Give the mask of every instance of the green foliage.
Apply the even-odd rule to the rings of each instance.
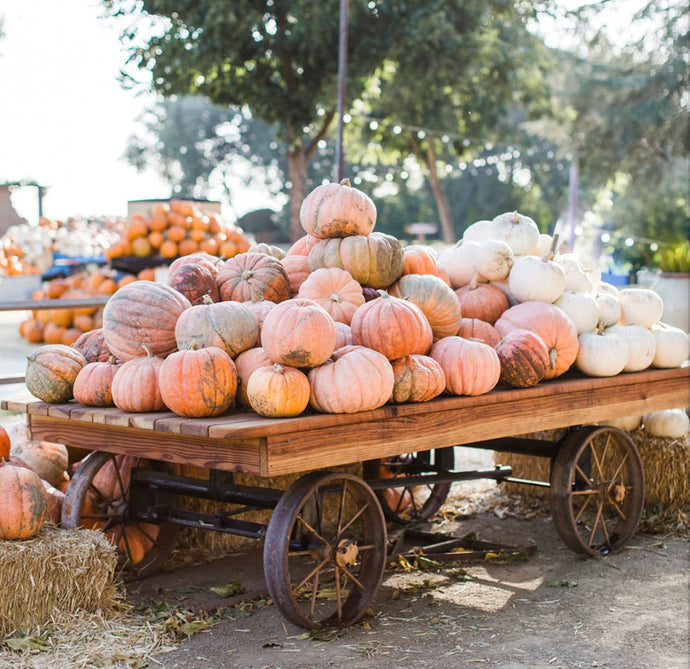
[[[658,261],[659,267],[663,272],[672,273],[690,273],[690,241],[686,240],[664,250],[658,254]]]

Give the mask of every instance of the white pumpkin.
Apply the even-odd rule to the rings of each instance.
[[[562,294],[565,289],[565,275],[560,266],[545,258],[538,258],[534,256],[524,256],[516,258],[508,278],[510,292],[518,302],[523,302],[535,300],[550,303],[555,302]]]
[[[655,291],[645,288],[633,287],[620,290],[618,297],[622,309],[621,324],[630,325],[637,325],[648,328],[660,321],[663,311],[663,300]]]
[[[511,248],[515,255],[523,255],[528,253],[536,246],[539,239],[539,230],[535,222],[530,218],[515,211],[501,214],[492,219],[491,226],[491,238],[506,242]]]
[[[601,333],[589,332],[578,335],[579,349],[575,364],[580,371],[588,376],[601,377],[615,376],[623,371],[628,363],[629,355],[629,347],[626,339],[608,330]]]
[[[596,301],[592,295],[585,293],[566,290],[553,304],[558,307],[566,313],[574,324],[577,330],[578,334],[594,331],[599,322],[599,310]]]
[[[596,301],[599,313],[598,323],[600,327],[610,327],[617,324],[620,320],[622,311],[621,306],[616,296],[612,293],[605,292],[597,294]]]
[[[641,426],[643,417],[640,415],[635,416],[630,416],[603,421],[598,424],[602,425],[606,425],[618,428],[627,432],[631,432],[637,429]]]
[[[479,220],[469,226],[464,232],[462,238],[465,240],[481,242],[491,240],[492,238],[492,229],[490,220]]]
[[[608,283],[609,282],[600,281],[597,290],[597,296],[603,294],[611,294],[617,297],[620,291],[617,287],[612,284]]]
[[[606,329],[605,332],[610,333],[614,333],[624,338],[628,345],[629,349],[629,360],[622,371],[631,372],[644,370],[650,366],[654,358],[656,350],[656,340],[650,330],[644,327],[637,325],[617,325]]]
[[[480,242],[475,255],[475,267],[481,278],[487,281],[500,281],[506,279],[514,262],[514,258],[512,250],[506,242],[494,240]]]
[[[680,408],[676,408],[645,414],[643,418],[644,428],[646,433],[652,436],[659,437],[673,438],[677,439],[687,437],[688,430],[690,432],[690,420],[685,410]]]
[[[656,340],[656,350],[654,358],[652,362],[652,367],[659,368],[673,368],[681,366],[688,358],[690,351],[690,338],[682,329],[659,322],[652,326],[650,330]]]
[[[469,284],[477,272],[475,261],[476,254],[479,247],[479,243],[475,241],[469,241],[463,239],[452,246],[442,251],[437,260],[437,266],[446,272],[454,290]]]
[[[532,255],[540,257],[547,255],[550,251],[553,243],[553,239],[551,235],[543,233],[541,233],[538,238],[537,244],[529,252],[523,255]]]

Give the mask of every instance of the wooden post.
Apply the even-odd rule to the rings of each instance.
[[[338,88],[337,117],[338,115],[336,150],[336,181],[339,182],[343,179],[344,175],[343,130],[343,119],[345,107],[346,89],[347,67],[348,11],[349,0],[340,0],[339,41]]]

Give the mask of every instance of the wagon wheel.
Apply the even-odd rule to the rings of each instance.
[[[130,494],[130,483],[131,473],[134,468],[144,465],[160,471],[167,471],[168,467],[164,463],[94,451],[86,457],[71,479],[63,505],[61,523],[64,528],[82,527],[102,530],[111,542],[118,547],[118,566],[137,578],[151,574],[165,561],[173,547],[178,527],[170,523],[153,524],[136,520]],[[157,491],[156,504],[171,504],[175,499],[174,495]]]
[[[596,556],[612,553],[622,548],[635,532],[642,514],[644,498],[644,478],[642,462],[634,443],[628,434],[616,428],[589,426],[573,432],[559,449],[551,469],[551,497],[552,515],[558,532],[566,546],[577,553]]]
[[[385,516],[389,520],[402,524],[430,519],[443,505],[452,486],[451,482],[419,485],[404,485],[376,491]],[[429,451],[409,453],[384,459],[365,461],[363,467],[364,480],[401,477],[425,473],[438,473],[452,470],[454,466],[454,451],[453,446]]]
[[[354,475],[325,472],[313,472],[304,476],[290,486],[276,506],[268,526],[263,553],[264,573],[270,596],[287,619],[303,628],[344,627],[354,623],[364,615],[379,587],[385,569],[387,538],[384,517],[375,495],[366,483]]]

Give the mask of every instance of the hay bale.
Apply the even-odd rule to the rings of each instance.
[[[103,611],[112,609],[120,596],[114,578],[117,560],[116,551],[101,532],[90,530],[64,530],[47,523],[36,537],[22,541],[0,540],[0,592],[4,593],[0,600],[0,636],[34,627],[45,623],[54,617],[79,611]]]
[[[243,552],[257,547],[256,539],[230,534],[194,528],[183,528],[177,538],[174,554],[188,550],[201,550],[208,559],[230,554]],[[274,488],[284,490],[307,472],[267,478],[247,474],[233,473],[233,482],[237,485]],[[192,498],[185,498],[183,502],[184,508],[205,513],[215,513],[221,510],[228,511],[238,506],[204,499]],[[261,523],[268,523],[272,514],[272,510],[258,510],[240,514],[239,519]],[[209,475],[209,469],[193,466],[185,465],[181,467],[183,475],[207,479]],[[363,475],[361,462],[350,465],[338,467],[338,471],[351,473],[359,476]]]

